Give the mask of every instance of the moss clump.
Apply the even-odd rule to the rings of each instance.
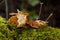
[[[13,36],[14,38],[13,34],[14,32],[9,29],[8,26],[9,25],[8,21],[4,18],[0,17],[0,40],[13,40],[14,39]]]
[[[44,27],[42,26],[41,28],[35,29],[34,28],[24,29],[25,28],[17,29],[17,31],[18,35],[17,40],[60,40],[60,29],[51,27],[49,26]]]

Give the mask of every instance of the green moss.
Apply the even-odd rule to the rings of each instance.
[[[44,27],[43,26],[37,29],[32,28],[26,29],[23,28],[18,30],[17,28],[17,31],[19,31],[18,34],[17,40],[59,40],[60,38],[60,29],[51,27],[50,26]]]

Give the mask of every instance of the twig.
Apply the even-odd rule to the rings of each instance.
[[[45,21],[48,21],[53,14],[52,12]]]
[[[16,15],[17,13],[9,13],[9,15]],[[17,11],[19,13],[20,12],[18,8]]]
[[[6,19],[8,19],[8,5],[7,0],[5,0],[6,10]]]
[[[10,16],[15,15],[18,13],[9,13],[9,15],[12,15]]]
[[[41,2],[40,5],[39,17],[40,20],[40,17],[42,9],[43,2]]]
[[[19,9],[17,9],[18,14],[19,13]]]

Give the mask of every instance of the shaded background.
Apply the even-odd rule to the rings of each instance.
[[[41,13],[42,13],[40,17],[41,20],[46,20],[46,18],[51,14],[49,13],[53,13],[53,15],[49,20],[49,25],[53,26],[54,27],[59,27],[60,29],[60,0],[39,0],[39,4],[38,2],[37,4],[33,6],[30,1],[30,3],[28,3],[28,0],[10,0],[6,1],[8,2],[8,13],[18,12],[15,10],[19,9],[20,10],[24,10],[28,11],[28,12],[33,10],[36,11],[37,15],[39,14],[40,8],[40,2],[43,2],[42,9]],[[6,17],[5,13],[6,15],[5,10],[6,12],[5,8],[6,9],[4,0],[0,0],[0,15],[4,17]],[[36,1],[37,0],[33,0],[32,2]],[[9,16],[10,16],[10,15],[9,14]]]

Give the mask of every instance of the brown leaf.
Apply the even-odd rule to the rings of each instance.
[[[27,24],[34,28],[38,28],[39,26],[40,25],[36,22],[32,20],[28,20],[30,21],[27,21]]]
[[[13,16],[9,18],[8,22],[12,24],[16,24],[17,20],[18,20],[16,16]]]

